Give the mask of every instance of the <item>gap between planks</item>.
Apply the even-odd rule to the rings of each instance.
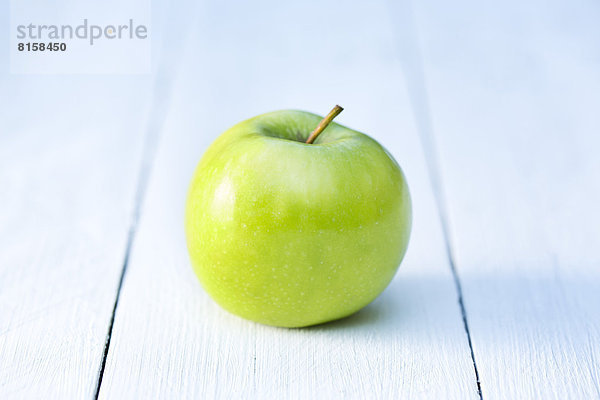
[[[483,400],[482,389],[469,327],[466,309],[464,304],[462,287],[459,275],[456,266],[450,233],[449,224],[446,208],[441,174],[436,152],[435,139],[430,117],[425,84],[423,74],[420,74],[413,82],[422,92],[422,96],[420,99],[413,95],[413,91],[409,89],[409,98],[413,106],[418,133],[422,144],[433,193],[439,216],[448,259],[457,293],[457,298],[461,313],[463,323],[468,342],[476,380],[478,396]]]
[[[422,146],[433,194],[438,211],[448,259],[456,290],[464,328],[466,334],[475,375],[477,390],[480,400],[483,400],[481,384],[471,337],[466,309],[464,304],[462,286],[456,266],[450,233],[441,173],[437,156],[435,138],[430,111],[418,33],[412,8],[411,0],[406,0],[399,3],[388,2],[393,27],[395,28],[397,37],[401,36],[410,37],[407,41],[397,40],[401,48],[400,56],[409,98],[412,107],[418,133]],[[409,48],[402,47],[402,43],[413,43]]]
[[[100,392],[110,346],[114,323],[123,284],[130,258],[130,254],[137,231],[139,219],[154,160],[160,139],[160,134],[166,114],[167,103],[170,98],[171,79],[167,78],[166,66],[158,70],[154,86],[155,90],[149,116],[146,121],[148,125],[142,153],[139,174],[137,180],[137,186],[133,204],[133,208],[121,273],[117,289],[113,308],[109,324],[95,391],[94,399],[98,400]]]

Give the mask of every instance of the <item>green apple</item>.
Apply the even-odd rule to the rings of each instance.
[[[225,309],[241,317],[269,325],[288,327],[301,327],[327,322],[353,314],[374,300],[391,281],[407,249],[411,226],[411,202],[405,178],[398,164],[380,144],[365,134],[331,122],[340,109],[333,110],[325,119],[312,113],[289,110],[267,113],[239,123],[218,137],[203,156],[194,174],[187,199],[185,221],[187,244],[194,270],[207,293]]]

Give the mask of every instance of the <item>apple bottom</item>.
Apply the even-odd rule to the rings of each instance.
[[[244,318],[268,325],[287,327],[299,327],[317,324],[349,316],[364,307],[377,297],[391,281],[404,253],[390,249],[402,249],[403,236],[401,231],[396,230],[397,234],[389,234],[391,227],[382,222],[368,226],[362,226],[345,230],[327,230],[288,232],[277,233],[256,231],[245,233],[252,228],[241,226],[239,236],[252,237],[249,241],[240,240],[230,226],[224,228],[225,234],[204,238],[202,248],[198,250],[194,270],[206,291],[217,303],[230,312]]]

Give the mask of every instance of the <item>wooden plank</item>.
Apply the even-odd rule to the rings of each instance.
[[[128,236],[135,223],[136,208],[143,194],[143,182],[148,173],[169,92],[170,77],[176,65],[188,26],[182,9],[173,9],[166,3],[154,2],[150,32],[153,52],[152,75],[8,75],[8,60],[3,60],[0,81],[0,212],[0,367],[0,398],[94,398],[102,366],[108,331],[127,248]],[[8,13],[0,18],[8,22]]]
[[[2,85],[0,151],[0,327],[0,398],[78,398],[93,397],[124,257],[131,216],[152,85],[152,77],[96,76],[5,76]]]
[[[202,3],[175,87],[154,169],[118,307],[100,398],[157,398],[341,398],[478,398],[473,368],[436,209],[397,56],[397,48],[384,4],[377,2],[341,6],[334,1],[315,1],[298,5],[264,1],[232,6],[216,2]],[[237,318],[220,309],[205,295],[190,267],[183,234],[183,206],[191,174],[206,147],[221,132],[240,120],[274,109],[297,108],[325,113],[337,102],[346,107],[339,122],[374,135],[397,157],[408,178],[414,204],[414,229],[407,257],[391,286],[373,304],[349,319],[313,328],[292,330],[266,327]]]
[[[597,151],[600,146],[600,7],[597,2],[560,3],[511,1],[499,3],[448,2],[415,2],[415,15],[420,34],[433,129],[438,143],[441,173],[447,200],[447,214],[457,268],[462,282],[468,320],[484,399],[598,398],[600,394],[600,246],[600,158]]]

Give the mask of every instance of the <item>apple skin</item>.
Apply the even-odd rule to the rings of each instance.
[[[187,199],[185,221],[187,243],[194,271],[208,294],[225,309],[238,316],[264,324],[285,327],[302,327],[331,321],[353,314],[374,300],[390,283],[407,249],[412,217],[410,196],[404,175],[393,157],[378,143],[368,136],[335,123],[330,124],[311,145],[304,142],[323,117],[302,111],[284,110],[261,115],[239,123],[218,137],[205,153],[194,173]]]

